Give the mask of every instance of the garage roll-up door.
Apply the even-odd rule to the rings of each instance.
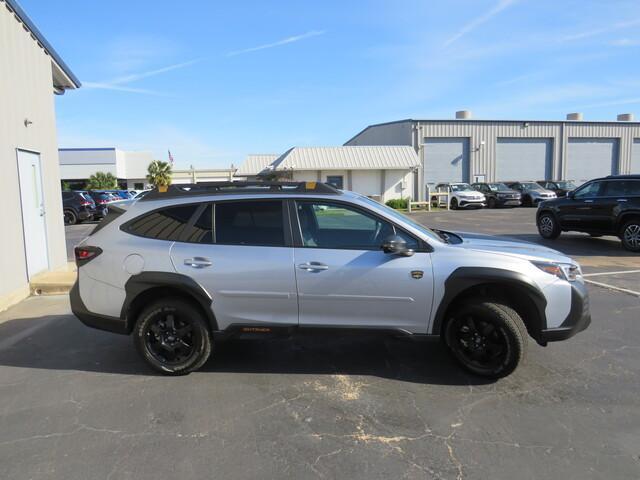
[[[548,138],[498,138],[496,148],[496,180],[500,181],[517,180],[535,180],[552,179],[552,139]]]
[[[567,156],[566,179],[575,181],[581,183],[591,179],[617,173],[618,155],[618,139],[610,138],[569,138],[567,146]]]
[[[640,139],[636,138],[633,142],[632,149],[632,153],[630,171],[629,173],[636,174],[640,174]]]
[[[424,153],[424,183],[455,182],[469,182],[469,138],[425,138]]]

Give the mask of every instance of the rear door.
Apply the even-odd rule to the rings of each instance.
[[[603,230],[614,232],[618,226],[617,221],[620,213],[628,208],[637,200],[640,195],[640,180],[628,179],[613,179],[604,182],[603,194],[597,201],[601,218],[600,222]]]
[[[181,239],[172,246],[171,255],[176,271],[192,278],[205,288],[213,299],[212,306],[219,328],[224,329],[233,324],[271,324],[298,325],[298,310],[293,253],[289,226],[284,202],[279,199],[251,199],[253,200],[223,201],[208,204],[202,207]]]
[[[358,327],[402,329],[425,334],[432,300],[433,282],[430,255],[417,240],[386,221],[362,209],[346,203],[318,200],[296,200],[293,219],[296,247],[294,253],[299,301],[300,326]],[[404,237],[416,253],[409,257],[386,254],[381,250],[382,241],[394,232]]]

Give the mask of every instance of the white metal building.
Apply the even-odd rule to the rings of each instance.
[[[80,87],[80,83],[15,0],[0,0],[0,169],[0,189],[3,194],[3,206],[0,210],[0,223],[3,229],[0,252],[0,310],[29,295],[29,279],[40,272],[65,266],[67,261],[60,186],[54,103],[53,94],[63,94],[66,90]]]
[[[105,148],[59,148],[60,174],[61,180],[69,183],[72,188],[82,189],[89,177],[97,172],[112,173],[118,180],[121,185],[127,189],[142,189],[148,186],[146,178],[148,166],[154,160],[151,152],[125,151],[112,147]]]
[[[344,146],[334,147],[294,147],[278,157],[259,173],[263,174],[271,172],[278,173],[297,181],[319,181],[332,184],[341,189],[351,190],[382,201],[410,196],[413,188],[412,171],[418,168],[419,160],[413,148],[406,146],[368,146],[364,147]],[[259,164],[259,157],[265,160],[267,156],[256,156],[247,159],[250,163],[239,168],[238,172],[253,172]]]
[[[350,146],[373,145],[411,145],[419,155],[421,167],[416,174],[416,189],[413,193],[414,197],[424,198],[426,184],[448,181],[486,181],[568,179],[581,183],[592,178],[611,174],[640,173],[640,122],[635,122],[630,114],[618,115],[618,121],[584,121],[581,114],[569,114],[566,121],[495,120],[473,120],[467,111],[457,112],[455,120],[405,120],[369,126],[344,144]]]
[[[249,154],[237,171],[235,175],[240,178],[247,180],[253,180],[257,178],[258,174],[279,157],[279,154]]]
[[[228,169],[196,169],[192,168],[187,170],[173,170],[172,175],[172,184],[182,184],[204,182],[229,181],[233,181],[236,170],[233,165]]]

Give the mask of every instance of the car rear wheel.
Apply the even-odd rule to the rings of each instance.
[[[558,238],[561,233],[560,227],[554,215],[550,213],[543,213],[538,217],[537,222],[537,226],[539,233],[543,238],[548,239],[554,239]]]
[[[640,252],[640,219],[635,219],[626,223],[623,227],[620,235],[624,248],[630,251],[635,252]]]
[[[452,198],[450,202],[450,209],[455,210],[458,208],[458,202],[456,198]]]
[[[168,298],[153,303],[140,314],[134,330],[134,342],[138,350],[148,364],[157,371],[167,375],[180,375],[187,374],[200,368],[210,356],[212,348],[211,336],[205,319],[200,311],[190,303],[178,298]]]
[[[504,377],[510,374],[524,361],[526,353],[527,335],[526,328],[521,318],[513,309],[506,305],[492,302],[478,298],[466,301],[464,305],[453,311],[445,326],[444,341],[455,359],[467,370],[475,374],[492,378]]]
[[[64,223],[67,225],[74,225],[78,222],[78,218],[74,211],[70,210],[64,210]]]

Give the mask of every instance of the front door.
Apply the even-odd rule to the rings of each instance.
[[[175,242],[171,250],[171,257],[177,272],[191,277],[203,287],[212,298],[212,308],[219,328],[224,329],[233,324],[269,324],[298,325],[298,309],[292,247],[285,233],[286,222],[282,200],[253,200],[249,201],[222,201],[207,205],[181,241]]]
[[[18,150],[17,155],[23,229],[28,278],[48,268],[48,254],[46,233],[45,212],[41,173],[40,154],[22,150]]]
[[[385,254],[380,248],[385,238],[395,233],[404,237],[410,247],[418,249],[419,242],[390,223],[356,207],[342,203],[318,200],[299,200],[294,203],[300,228],[300,245],[294,251],[299,301],[299,321],[302,326],[360,327],[402,329],[416,333],[425,333],[432,300],[432,272],[430,253],[420,250],[410,257]]]
[[[602,182],[596,181],[587,184],[579,188],[572,197],[567,197],[566,201],[560,201],[559,208],[560,221],[562,228],[580,230],[586,228],[593,228],[592,222],[595,209],[599,206],[595,203],[601,194]]]

